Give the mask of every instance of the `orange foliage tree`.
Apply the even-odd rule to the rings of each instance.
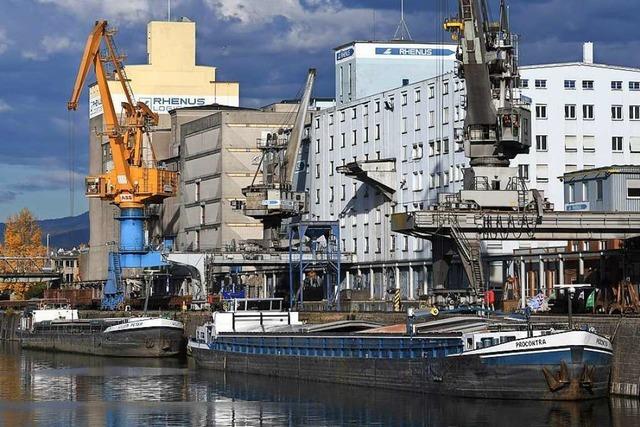
[[[33,259],[33,257],[44,257],[46,254],[46,249],[42,244],[42,232],[33,214],[26,207],[18,213],[10,217],[5,225],[4,244],[0,249],[0,253],[4,257],[10,258],[0,264],[0,270],[16,272],[31,272],[41,270],[44,266],[44,259]],[[25,258],[23,259],[10,259],[12,258]]]

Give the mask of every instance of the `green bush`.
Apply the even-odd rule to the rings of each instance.
[[[41,283],[31,286],[25,293],[25,299],[39,298],[43,298],[44,294],[44,292],[47,288],[47,284],[45,283]]]

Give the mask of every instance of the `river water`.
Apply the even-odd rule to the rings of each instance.
[[[296,426],[592,426],[640,426],[640,400],[616,399],[577,403],[564,403],[455,399],[404,392],[369,389],[247,375],[204,372],[195,368],[190,360],[153,360],[108,358],[21,350],[15,343],[0,344],[0,426]]]

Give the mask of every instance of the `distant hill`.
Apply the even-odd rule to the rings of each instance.
[[[79,215],[54,219],[40,220],[38,222],[42,230],[43,238],[43,243],[46,243],[46,235],[50,234],[50,246],[53,248],[62,248],[69,249],[77,247],[81,244],[88,244],[89,240],[89,215],[87,211]],[[4,234],[5,224],[0,222],[0,242],[4,241]]]

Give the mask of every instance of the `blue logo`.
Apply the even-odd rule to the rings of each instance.
[[[449,56],[455,54],[455,52],[449,49],[421,48],[384,48],[380,47],[375,49],[376,55],[395,56],[430,56]]]
[[[354,50],[353,48],[350,48],[337,52],[336,56],[336,60],[339,61],[349,57],[353,55],[354,54]]]

